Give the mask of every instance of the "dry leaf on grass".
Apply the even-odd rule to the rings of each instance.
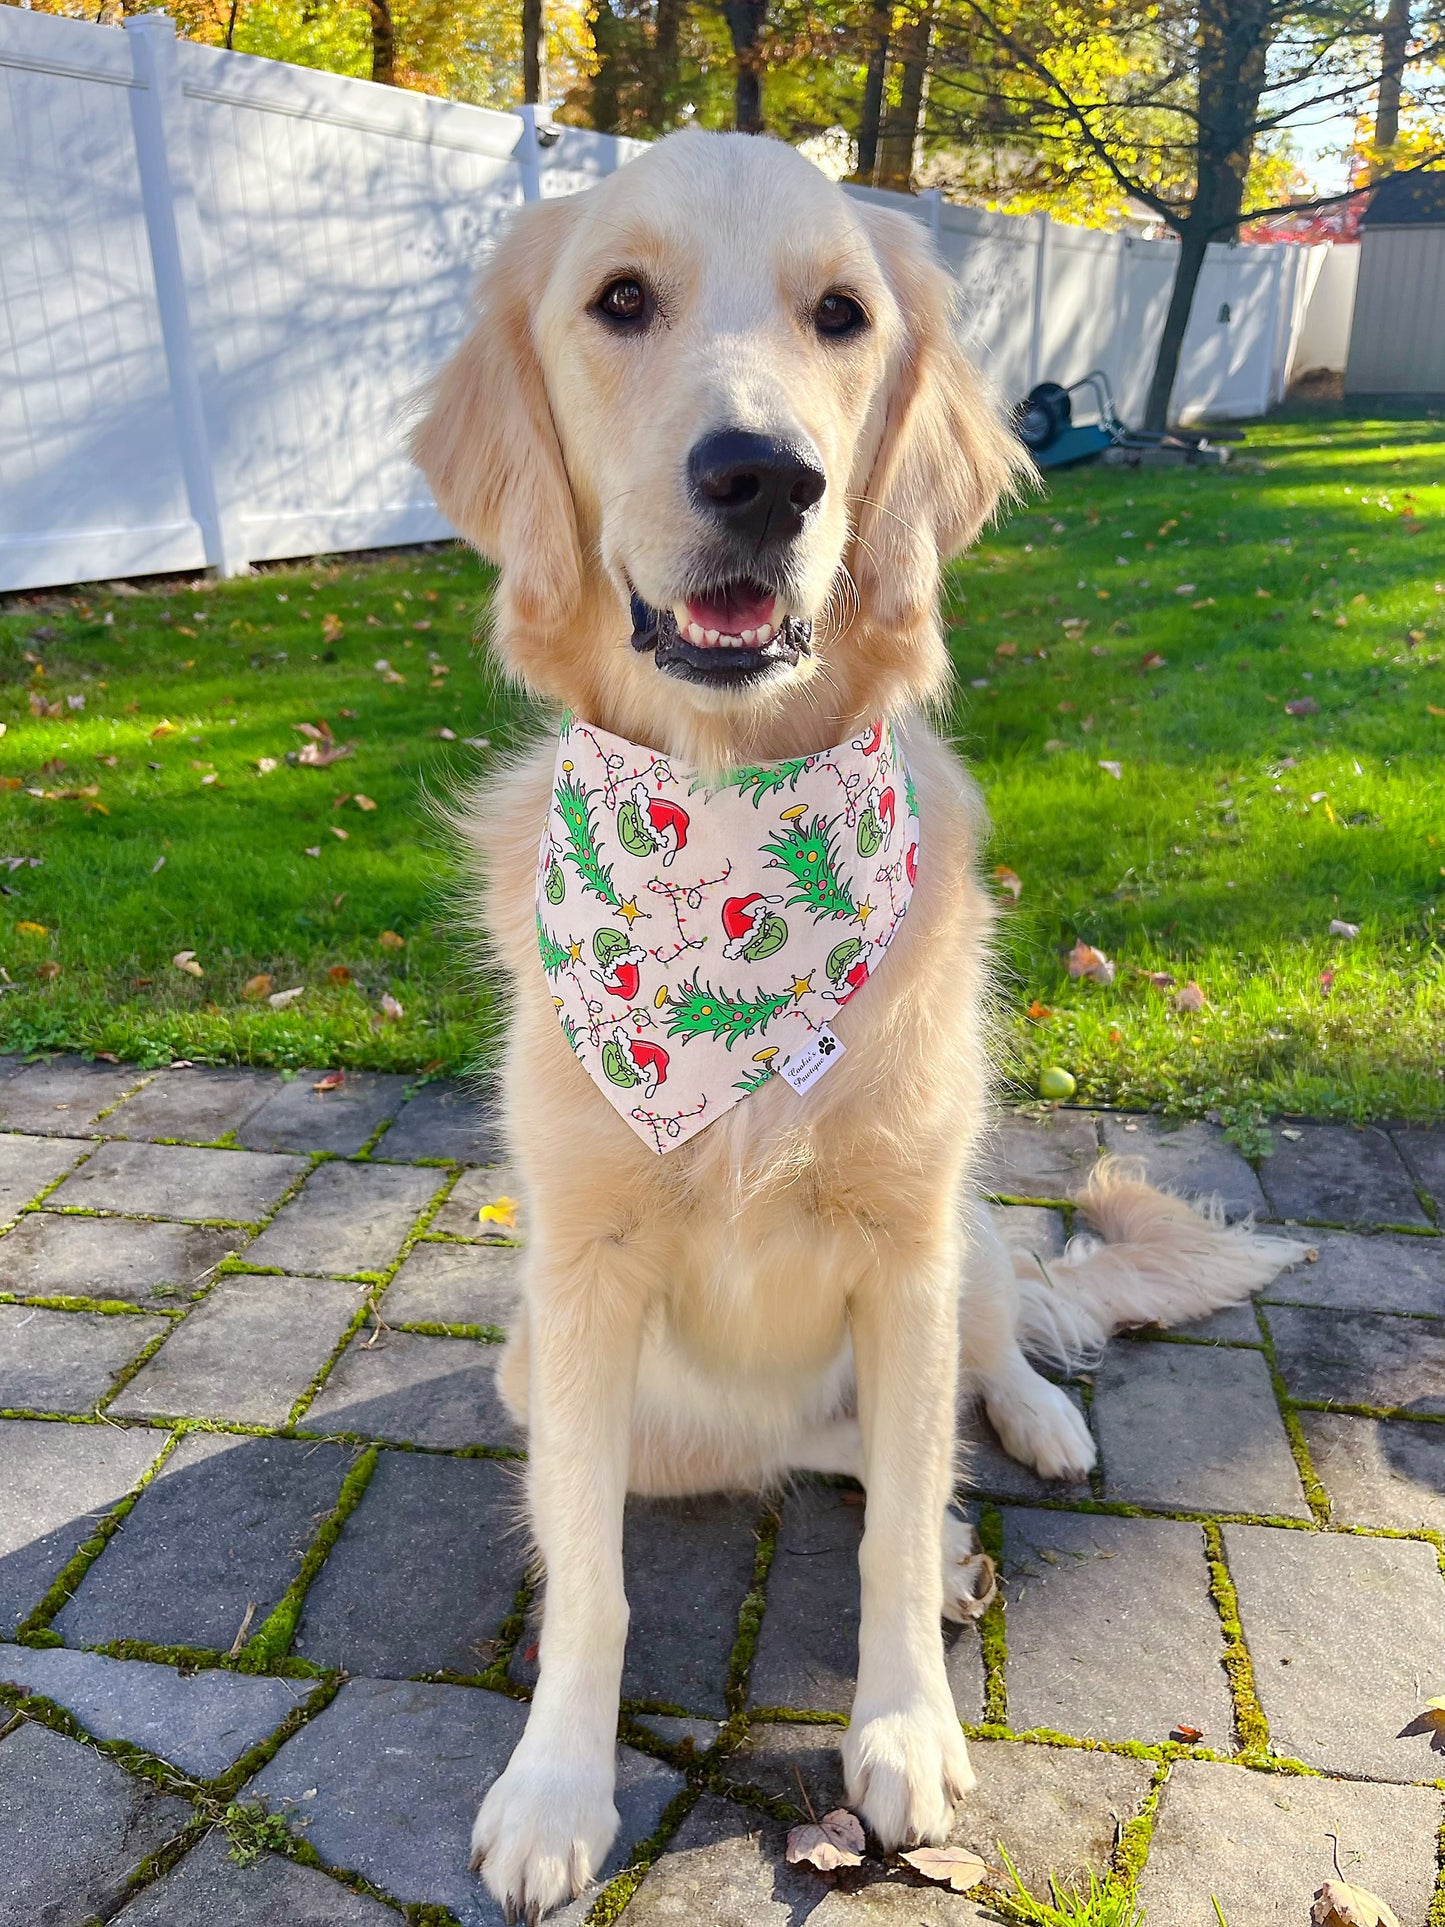
[[[1207,998],[1196,982],[1190,979],[1175,995],[1172,1001],[1175,1010],[1182,1013],[1193,1013],[1203,1010],[1207,1005]]]
[[[787,1837],[786,1856],[790,1864],[807,1863],[824,1872],[861,1864],[865,1842],[863,1829],[857,1817],[845,1809],[837,1809],[823,1816],[822,1821],[810,1822],[791,1829]]]
[[[1134,974],[1148,982],[1152,988],[1162,991],[1172,988],[1176,980],[1172,973],[1167,971],[1149,971],[1137,966],[1131,966]]]
[[[1311,695],[1287,701],[1284,706],[1285,712],[1293,716],[1305,716],[1318,713],[1320,705]]]
[[[1115,965],[1105,954],[1079,939],[1066,959],[1069,977],[1076,979],[1086,977],[1105,985],[1113,983],[1115,976]]]
[[[19,920],[15,926],[18,933],[25,935],[44,936],[49,934],[48,927],[32,920]]]
[[[321,629],[323,640],[328,643],[333,643],[339,639],[343,633],[345,625],[341,618],[333,612],[327,612],[322,619]]]
[[[307,846],[302,853],[314,858],[319,858],[320,854],[320,846]]]
[[[346,1080],[345,1072],[338,1070],[328,1072],[312,1085],[313,1092],[322,1094],[337,1090],[344,1087]]]
[[[381,932],[377,941],[382,948],[395,951],[402,949],[405,945],[405,939],[394,930],[386,929]]]
[[[174,954],[172,960],[174,968],[200,979],[204,974],[203,969],[196,960],[196,956],[193,950],[183,950]]]
[[[259,774],[266,775],[274,772],[278,765],[278,758],[263,756],[256,759],[256,766]]]
[[[384,993],[379,1000],[379,1009],[382,1019],[389,1022],[399,1021],[405,1014],[404,1008],[397,999],[389,993]]]
[[[307,741],[296,756],[297,763],[303,766],[325,768],[354,755],[354,745],[350,743],[337,744],[333,742]]]
[[[1015,903],[1019,900],[1022,892],[1022,882],[1016,872],[1004,865],[998,865],[992,872],[993,878],[999,889],[1008,893]]]
[[[1311,1927],[1401,1927],[1398,1918],[1385,1902],[1367,1891],[1350,1885],[1342,1880],[1328,1880],[1317,1890],[1310,1914]]]
[[[1352,939],[1359,935],[1359,926],[1340,919],[1332,919],[1329,925],[1329,935]]]
[[[320,724],[305,722],[293,724],[293,729],[310,740],[318,742],[328,742],[332,740],[332,733],[328,724],[323,718]]]
[[[1099,767],[1118,781],[1122,781],[1122,766],[1119,761],[1108,759],[1100,759],[1098,763]]]
[[[304,993],[304,986],[287,989],[270,994],[267,999],[269,1005],[273,1008],[279,1010],[287,1007],[301,997]]]
[[[176,732],[178,726],[163,718],[149,733],[152,739],[163,737]]]
[[[339,840],[349,840],[350,833],[343,827],[336,825],[329,826],[331,834]]]
[[[987,1864],[976,1854],[964,1848],[929,1848],[925,1847],[902,1853],[900,1857],[924,1878],[949,1887],[953,1891],[963,1894],[978,1885],[988,1872]]]
[[[273,987],[273,977],[263,972],[252,977],[242,986],[241,998],[254,1001],[270,995]]]
[[[37,965],[35,973],[37,978],[43,981],[53,981],[61,974],[62,966],[57,960],[45,960]]]
[[[327,975],[330,982],[341,985],[353,982],[353,974],[349,968],[343,965],[334,965],[328,968]]]
[[[376,803],[369,797],[361,793],[356,793],[352,799],[358,808],[364,812],[374,811],[377,807]]]

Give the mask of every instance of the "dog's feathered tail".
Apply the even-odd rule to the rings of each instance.
[[[1282,1269],[1307,1257],[1308,1247],[1298,1241],[1258,1234],[1249,1223],[1229,1225],[1218,1199],[1195,1206],[1146,1182],[1139,1166],[1108,1158],[1101,1159],[1075,1200],[1098,1237],[1076,1236],[1057,1260],[1016,1252],[1013,1262],[1020,1289],[1019,1342],[1027,1355],[1070,1370],[1096,1359],[1110,1334],[1130,1326],[1182,1324],[1242,1300],[1272,1280]]]

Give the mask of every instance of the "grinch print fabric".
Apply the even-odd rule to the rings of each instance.
[[[795,1089],[816,1078],[820,1055],[841,1049],[827,1031],[831,1020],[876,971],[908,908],[917,870],[919,835],[915,794],[895,734],[881,722],[835,748],[792,760],[738,768],[711,782],[660,754],[568,717],[561,728],[549,815],[539,853],[536,912],[539,956],[566,1038],[604,1096],[659,1154],[682,1144],[793,1063]]]

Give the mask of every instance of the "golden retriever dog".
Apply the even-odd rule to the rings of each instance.
[[[980,1392],[1008,1449],[1049,1475],[1079,1476],[1094,1457],[1088,1431],[1064,1392],[1032,1370],[1024,1346],[1071,1359],[1122,1324],[1193,1316],[1256,1289],[1298,1250],[1256,1243],[1119,1172],[1100,1174],[1082,1202],[1106,1240],[1048,1266],[1010,1260],[974,1191],[991,1090],[985,1028],[992,904],[976,875],[986,823],[977,790],[924,718],[949,685],[938,612],[940,564],[968,544],[1021,474],[1022,455],[955,342],[955,287],[913,220],[849,198],[796,152],[766,139],[683,131],[587,192],[523,209],[489,260],[472,333],[438,380],[414,452],[447,516],[499,568],[492,643],[502,665],[540,699],[674,767],[707,776],[804,757],[889,726],[911,774],[922,838],[910,904],[873,979],[835,1006],[839,1058],[806,1094],[769,1075],[697,1133],[659,1153],[606,1098],[571,1047],[537,949],[537,854],[553,805],[555,737],[509,763],[467,806],[462,825],[512,998],[503,1088],[506,1129],[530,1218],[523,1301],[499,1366],[504,1400],[528,1435],[528,1515],[547,1578],[539,1676],[524,1736],[480,1807],[473,1858],[508,1919],[536,1920],[594,1878],[613,1843],[616,1724],[627,1619],[622,1553],[625,1496],[764,1487],[800,1470],[852,1475],[866,1487],[856,1699],[842,1745],[849,1797],[883,1848],[942,1840],[973,1775],[945,1671],[940,1619],[981,1611],[993,1582],[971,1530],[951,1513],[960,1382]]]

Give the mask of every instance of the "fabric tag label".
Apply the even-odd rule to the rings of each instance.
[[[845,1047],[827,1025],[819,1027],[809,1044],[779,1065],[779,1073],[795,1092],[803,1095],[813,1087],[845,1052]]]

